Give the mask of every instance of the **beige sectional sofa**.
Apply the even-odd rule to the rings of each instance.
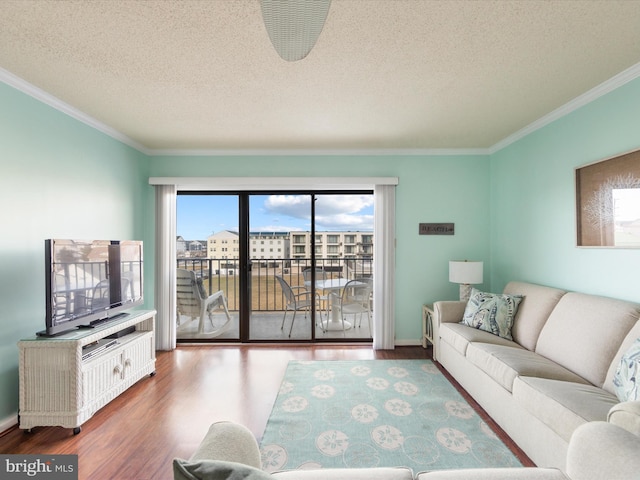
[[[629,302],[521,282],[510,282],[502,293],[523,296],[513,323],[511,340],[460,323],[466,306],[465,302],[442,301],[434,303],[434,348],[436,359],[488,413],[538,466],[553,467],[566,471],[568,445],[575,430],[587,422],[606,421],[610,415],[624,416],[630,430],[640,435],[640,402],[621,403],[615,393],[613,378],[621,357],[640,336],[640,305]]]
[[[510,468],[464,469],[414,473],[409,468],[378,468],[291,470],[270,474],[260,469],[261,461],[258,445],[251,432],[244,426],[230,422],[219,422],[212,425],[202,442],[189,460],[174,459],[174,480],[267,480],[271,479],[288,480],[414,480],[506,480],[638,480],[640,476],[640,437],[613,423],[601,422],[588,422],[577,429],[569,445],[566,474],[555,468]]]

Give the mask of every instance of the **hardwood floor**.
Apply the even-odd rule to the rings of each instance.
[[[71,430],[57,427],[40,427],[27,434],[15,427],[0,436],[0,452],[18,454],[79,454],[79,479],[159,480],[172,478],[171,462],[174,457],[188,458],[192,454],[212,423],[221,420],[231,420],[246,425],[260,440],[289,360],[417,359],[430,357],[430,351],[419,347],[399,347],[392,351],[375,351],[369,346],[280,345],[210,346],[182,346],[171,352],[157,352],[156,376],[144,378],[101,410],[83,426],[80,434],[74,436]],[[526,466],[534,465],[483,412],[478,411]],[[480,410],[471,399],[471,405]]]

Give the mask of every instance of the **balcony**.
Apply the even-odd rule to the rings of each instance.
[[[304,286],[302,271],[311,266],[311,259],[307,258],[252,260],[251,305],[251,339],[258,340],[287,340],[292,313],[287,314],[284,336],[280,327],[286,302],[281,289],[275,278],[276,275],[282,276],[291,286]],[[205,289],[210,294],[220,290],[224,292],[228,302],[228,308],[234,320],[232,328],[223,335],[213,340],[239,338],[238,321],[239,307],[239,261],[226,259],[178,258],[177,267],[195,271],[197,276],[202,278]],[[328,272],[330,278],[342,278],[351,279],[372,276],[372,260],[316,258],[316,265]],[[359,327],[345,331],[323,332],[320,326],[316,328],[316,339],[371,339],[366,315]],[[309,340],[311,336],[308,320],[303,322],[304,312],[298,312],[292,335],[291,340]],[[179,318],[178,339],[207,339],[207,335],[199,336],[188,325],[182,326]]]

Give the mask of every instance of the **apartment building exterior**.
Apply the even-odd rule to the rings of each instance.
[[[200,258],[206,256],[207,245],[207,241],[197,240],[187,241],[181,236],[176,236],[176,252],[177,258]]]
[[[250,232],[249,241],[249,247],[250,257],[257,260],[284,259],[290,257],[289,232]],[[239,257],[239,236],[237,232],[225,230],[220,232],[212,234],[207,240],[207,258],[237,260]]]
[[[290,232],[250,232],[249,241],[249,253],[251,259],[260,260],[265,260],[266,264],[270,260],[278,260],[290,258]]]
[[[213,259],[232,260],[239,260],[239,233],[228,230],[224,230],[213,234],[207,238],[207,258]]]
[[[315,232],[315,254],[317,258],[330,259],[359,259],[368,260],[373,257],[373,232],[347,231],[333,231],[329,232]],[[291,246],[292,254],[291,258],[296,259],[311,258],[311,232],[291,232]]]
[[[311,258],[311,232],[305,231],[295,231],[291,232],[250,232],[249,243],[249,251],[251,259],[268,261],[273,260],[291,259],[301,261]],[[353,259],[358,260],[371,260],[373,256],[373,232],[367,231],[331,231],[331,232],[315,232],[315,252],[316,258],[335,260]],[[207,258],[234,261],[239,259],[239,236],[237,232],[224,230],[213,234],[207,238]]]

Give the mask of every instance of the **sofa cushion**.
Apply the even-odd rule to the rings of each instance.
[[[483,292],[473,288],[471,294],[463,315],[462,323],[471,327],[486,331],[503,338],[512,340],[511,330],[514,319],[523,296],[518,295],[496,294]]]
[[[439,332],[441,340],[446,342],[462,355],[466,355],[468,345],[472,342],[477,342],[510,346],[517,348],[523,348],[514,342],[492,334],[488,332],[457,323],[445,323],[440,326]]]
[[[515,380],[513,386],[513,397],[520,405],[535,416],[555,432],[568,443],[574,430],[584,423],[592,421],[601,421],[606,420],[608,412],[618,401],[616,397],[600,388],[592,385],[548,379],[522,376]]]
[[[481,469],[462,469],[444,470],[428,472],[421,472],[416,476],[416,480],[570,480],[560,470],[552,468],[485,468]]]
[[[550,314],[566,291],[551,287],[521,282],[509,282],[502,291],[506,294],[515,295],[522,295],[523,299],[519,305],[512,329],[512,336],[515,341],[529,350],[535,350],[539,335]]]
[[[208,460],[188,461],[180,459],[174,459],[173,466],[174,480],[269,480],[271,477],[269,473],[240,463],[214,460]]]
[[[535,353],[523,348],[516,348],[500,345],[481,343],[471,343],[467,349],[467,359],[487,374],[505,389],[511,392],[515,378],[519,376],[535,376],[545,378],[570,381],[578,383],[587,383],[584,379],[563,367]]]
[[[625,337],[637,321],[640,313],[640,305],[625,301],[585,294],[571,292],[564,295],[553,310],[540,334],[535,351],[578,374],[594,385],[602,387],[611,363]]]
[[[640,400],[640,338],[638,338],[631,346],[627,352],[622,355],[614,377],[615,392],[620,401],[631,401]]]
[[[302,469],[298,470],[291,470],[279,472],[273,472],[272,477],[281,480],[362,480],[413,480],[413,471],[405,467],[378,467],[376,468],[339,468],[307,470]]]

